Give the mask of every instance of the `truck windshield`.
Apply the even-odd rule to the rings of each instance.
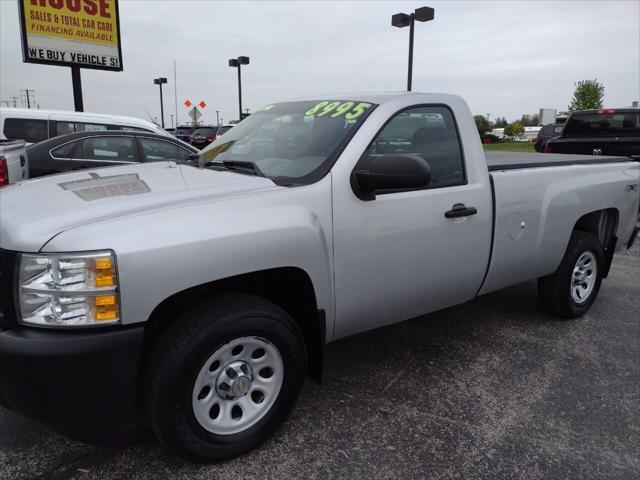
[[[206,166],[214,168],[223,166],[223,162],[243,161],[254,162],[261,172],[269,178],[288,178],[294,180],[310,174],[318,169],[336,153],[352,131],[360,124],[375,105],[369,102],[328,100],[307,101],[280,103],[266,106],[256,112],[220,137],[201,152],[202,158]]]
[[[640,137],[640,112],[626,111],[604,110],[603,112],[583,113],[573,114],[568,120],[564,128],[563,137]]]

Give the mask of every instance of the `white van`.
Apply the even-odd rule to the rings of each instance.
[[[123,130],[149,132],[170,136],[170,134],[152,122],[138,118],[122,116],[69,111],[14,108],[0,108],[0,139],[6,140],[21,139],[30,144],[61,135],[76,132],[110,130]]]

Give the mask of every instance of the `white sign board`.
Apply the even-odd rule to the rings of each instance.
[[[118,0],[19,0],[23,55],[23,62],[119,71],[123,70],[120,38]]]
[[[556,119],[556,109],[541,108],[539,112],[539,123],[543,126],[548,124],[555,123]]]
[[[202,115],[200,111],[195,107],[193,107],[190,111],[189,109],[188,116],[191,118],[194,123],[197,122]]]

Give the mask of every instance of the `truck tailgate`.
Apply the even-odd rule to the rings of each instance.
[[[0,140],[0,155],[5,159],[8,175],[9,185],[28,178],[28,168],[27,155],[25,147],[26,143],[22,140]]]

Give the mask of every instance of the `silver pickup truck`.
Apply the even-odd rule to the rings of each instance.
[[[323,345],[336,339],[438,310],[520,282],[538,278],[540,299],[552,316],[578,318],[593,304],[616,250],[630,247],[637,235],[640,164],[627,158],[560,155],[508,154],[485,157],[471,113],[462,98],[446,94],[411,94],[334,96],[266,105],[201,152],[201,168],[167,162],[76,172],[23,182],[0,190],[0,401],[12,410],[48,423],[102,431],[136,416],[145,418],[160,440],[170,451],[194,461],[216,461],[243,453],[267,439],[292,411],[306,376],[321,380]]]
[[[26,143],[22,140],[0,140],[0,187],[20,181],[29,178],[29,169],[26,150]]]

